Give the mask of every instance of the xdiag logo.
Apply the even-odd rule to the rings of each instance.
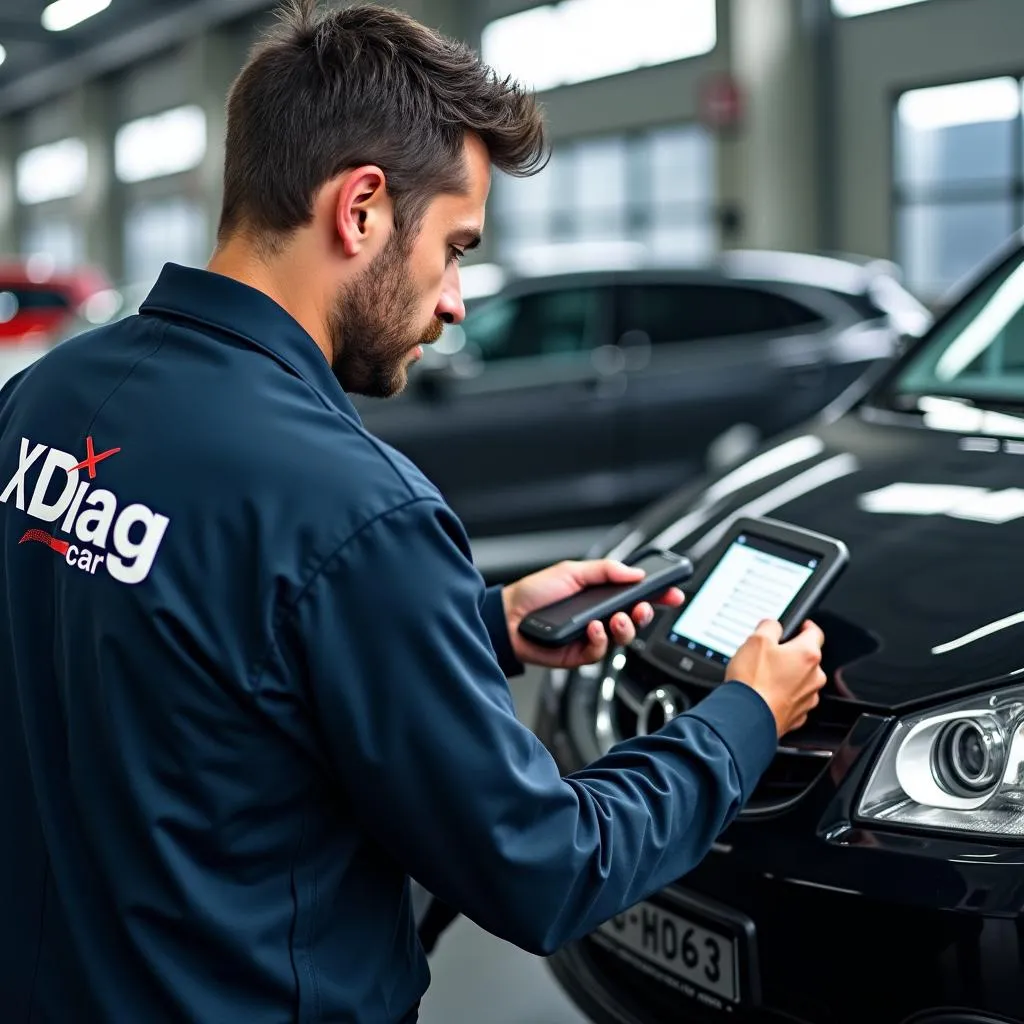
[[[62,556],[69,566],[90,574],[103,567],[112,578],[126,584],[137,584],[148,576],[169,523],[168,518],[139,503],[122,506],[114,492],[93,486],[99,464],[119,453],[121,449],[115,448],[96,454],[92,436],[86,439],[87,456],[83,461],[64,451],[22,438],[17,469],[0,495],[0,503],[14,502],[16,508],[42,523],[59,525],[47,529],[29,528],[18,543],[43,543]],[[35,472],[30,496],[30,470]],[[79,479],[84,470],[89,479]]]

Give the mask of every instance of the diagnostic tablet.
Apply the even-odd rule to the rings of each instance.
[[[693,659],[724,667],[763,619],[776,620],[783,625],[783,641],[792,638],[849,561],[847,548],[840,540],[770,519],[741,518],[735,521],[704,562],[697,586],[689,593],[682,612],[671,625],[663,639]]]

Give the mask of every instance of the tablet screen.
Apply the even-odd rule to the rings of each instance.
[[[750,534],[737,536],[671,628],[672,639],[708,659],[726,664],[763,619],[780,620],[820,562],[819,555]]]

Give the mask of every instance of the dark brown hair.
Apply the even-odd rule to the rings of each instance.
[[[547,149],[543,118],[534,98],[509,78],[501,79],[467,46],[434,32],[403,13],[373,3],[326,12],[318,9],[317,0],[292,0],[280,12],[277,25],[256,46],[233,85],[228,100],[223,206],[218,234],[221,241],[240,229],[273,252],[290,233],[311,220],[314,196],[327,181],[351,167],[374,163],[385,171],[399,229],[413,232],[431,199],[443,192],[459,192],[465,187],[463,149],[466,133],[476,133],[483,141],[496,168],[523,177],[542,169]]]

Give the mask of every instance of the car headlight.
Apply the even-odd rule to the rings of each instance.
[[[964,831],[979,835],[1024,837],[1024,687],[972,698],[949,707],[903,719],[897,724],[871,774],[858,807],[858,818],[932,829]]]

